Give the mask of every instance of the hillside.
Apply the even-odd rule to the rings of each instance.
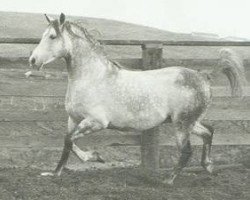
[[[113,20],[81,17],[68,17],[69,20],[80,22],[85,27],[89,30],[95,30],[92,31],[97,39],[129,39],[152,40],[211,40],[211,38],[202,37],[192,34],[177,33],[144,26],[128,23]],[[0,12],[0,37],[40,37],[48,24],[42,14],[22,13],[8,12]],[[218,48],[204,47],[165,47],[164,52],[164,57],[171,58],[181,58],[185,59],[190,58],[214,58],[218,56]],[[139,46],[130,47],[132,46],[116,46],[115,48],[111,46],[106,46],[105,48],[109,56],[113,58],[137,58],[141,57],[141,50]],[[16,45],[0,44],[0,57],[28,57],[31,51],[34,47],[34,45]],[[236,48],[245,57],[249,57],[248,48]]]
[[[68,17],[69,20],[77,21],[81,21],[84,26],[89,29],[97,29],[102,35],[98,38],[107,39],[131,39],[154,40],[187,40],[202,39],[202,37],[194,37],[190,34],[176,33],[148,27],[129,23],[121,22],[113,20],[93,18],[73,17]],[[21,13],[9,12],[0,12],[0,33],[1,37],[40,37],[46,26],[47,22],[42,14]]]

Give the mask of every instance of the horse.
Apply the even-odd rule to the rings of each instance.
[[[178,161],[170,177],[164,177],[164,183],[172,184],[181,171],[186,165],[192,154],[190,139],[190,134],[194,134],[203,140],[203,146],[201,164],[210,174],[214,168],[210,154],[214,130],[212,127],[201,122],[205,114],[207,109],[211,103],[212,95],[210,84],[210,79],[214,78],[218,72],[223,72],[229,79],[233,96],[241,96],[244,85],[241,80],[245,79],[244,71],[236,64],[226,65],[222,64],[231,62],[230,51],[226,50],[221,51],[220,65],[207,75],[191,69],[176,66],[154,70],[142,71],[130,70],[115,62],[107,58],[99,42],[90,35],[87,29],[73,22],[67,21],[65,16],[62,12],[59,19],[53,19],[46,15],[45,16],[48,22],[48,26],[43,34],[40,42],[33,52],[29,59],[30,65],[38,70],[44,65],[62,57],[66,62],[68,74],[68,83],[65,101],[65,107],[68,114],[68,132],[65,136],[62,154],[57,166],[53,172],[46,172],[41,175],[60,175],[66,164],[71,151],[82,161],[93,161],[104,162],[104,160],[98,152],[89,150],[83,151],[75,144],[76,140],[89,134],[105,129],[113,129],[125,131],[143,131],[151,129],[160,125],[167,121],[171,122],[174,127],[179,155]]]

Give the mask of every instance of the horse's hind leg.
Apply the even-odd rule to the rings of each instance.
[[[174,169],[173,173],[171,174],[170,178],[165,180],[164,183],[168,183],[168,184],[172,185],[175,179],[179,174],[181,171],[187,164],[192,154],[191,144],[189,138],[189,134],[188,129],[185,129],[177,127],[176,130],[177,145],[179,152],[179,157],[178,162]]]
[[[202,138],[203,140],[203,146],[201,162],[202,167],[208,171],[210,173],[212,173],[213,169],[213,166],[210,154],[211,154],[211,152],[212,140],[214,131],[213,127],[212,127],[208,125],[197,122],[193,128],[192,133]]]

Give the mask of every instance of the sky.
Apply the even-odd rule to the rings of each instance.
[[[75,15],[89,17],[112,19],[143,25],[154,27],[165,30],[176,32],[190,33],[191,32],[201,32],[214,33],[218,34],[222,37],[229,36],[233,36],[242,37],[250,39],[250,0],[0,0],[0,11],[7,11],[41,13],[59,14],[63,12],[67,15]]]

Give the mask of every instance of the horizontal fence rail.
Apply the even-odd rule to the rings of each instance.
[[[200,41],[169,41],[149,40],[99,40],[100,43],[106,45],[135,45],[154,44],[161,44],[167,46],[250,46],[250,41]],[[40,39],[41,38],[0,38],[0,43],[15,44],[35,44],[39,43]]]

